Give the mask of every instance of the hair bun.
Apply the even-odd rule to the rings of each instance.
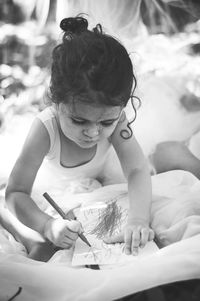
[[[60,27],[63,31],[68,32],[79,34],[80,33],[87,30],[88,26],[88,22],[85,18],[81,17],[70,17],[68,18],[64,18],[60,23]]]

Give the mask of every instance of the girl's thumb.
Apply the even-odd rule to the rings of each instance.
[[[81,233],[82,231],[82,226],[80,222],[75,220],[73,220],[69,222],[68,220],[68,227],[72,232],[76,232]]]

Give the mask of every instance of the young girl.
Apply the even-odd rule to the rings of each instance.
[[[62,19],[60,26],[64,33],[62,41],[53,51],[53,57],[50,88],[50,95],[51,105],[38,115],[33,123],[21,153],[11,173],[6,190],[6,200],[9,211],[4,216],[4,225],[14,236],[25,244],[29,253],[34,254],[33,249],[42,243],[68,249],[73,245],[82,229],[78,221],[67,221],[60,218],[55,219],[42,211],[33,200],[31,195],[32,189],[37,173],[43,162],[44,158],[62,174],[99,178],[106,161],[110,147],[113,146],[119,159],[124,175],[128,183],[129,205],[128,221],[123,233],[119,236],[105,240],[109,243],[125,241],[125,254],[137,254],[138,248],[145,246],[148,240],[153,240],[153,232],[149,227],[149,220],[151,201],[151,181],[148,166],[140,147],[134,137],[129,123],[126,118],[124,109],[129,99],[134,97],[133,94],[136,82],[131,61],[125,48],[118,40],[102,32],[102,27],[98,24],[93,30],[89,31],[87,19],[80,17]]]

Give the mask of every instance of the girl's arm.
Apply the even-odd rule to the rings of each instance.
[[[115,149],[121,164],[123,171],[128,183],[129,209],[128,216],[128,220],[126,228],[124,235],[125,245],[125,252],[128,254],[133,253],[137,253],[138,247],[143,247],[149,239],[153,239],[153,232],[149,228],[151,203],[152,195],[151,180],[149,168],[147,162],[139,145],[134,136],[128,139],[124,139],[119,133],[123,130],[128,130],[127,125],[128,122],[123,112],[121,119],[118,123],[113,134],[112,133],[111,141]]]
[[[57,245],[66,248],[71,246],[72,242],[77,238],[78,234],[73,232],[78,232],[80,228],[79,223],[74,221],[72,222],[60,219],[54,219],[39,209],[35,202],[31,199],[30,195],[35,178],[44,158],[48,151],[50,146],[50,142],[49,135],[45,127],[40,120],[36,118],[31,128],[19,157],[10,175],[6,191],[6,199],[7,205],[11,212],[26,226],[38,232],[43,236],[44,236]],[[68,238],[63,238],[66,234]],[[72,231],[69,230],[72,225]],[[10,224],[13,221],[9,220]]]
[[[8,207],[18,218],[21,221],[26,225],[40,233],[42,233],[43,226],[50,217],[40,210],[30,196],[33,184],[38,170],[45,156],[49,149],[50,145],[50,140],[47,131],[39,119],[36,118],[33,123],[25,142],[20,155],[16,162],[14,167],[9,178],[7,187],[6,192],[6,200]]]

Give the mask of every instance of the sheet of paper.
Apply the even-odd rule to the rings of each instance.
[[[120,232],[125,224],[127,217],[127,202],[123,198],[119,198],[104,203],[102,202],[98,202],[94,204],[91,204],[85,207],[81,208],[78,215],[78,219],[82,224],[84,231],[84,235],[86,236],[92,247],[87,246],[80,238],[77,240],[73,257],[72,262],[72,266],[97,264],[101,265],[120,264],[131,261],[137,260],[138,256],[143,256],[151,254],[159,249],[154,242],[148,242],[146,246],[142,249],[140,248],[137,256],[132,256],[126,255],[123,251],[124,247],[124,243],[107,244],[102,241],[105,236],[111,236],[116,234]]]
[[[142,249],[140,248],[137,256],[127,255],[123,252],[124,244],[106,244],[100,241],[98,248],[92,239],[88,236],[88,238],[92,245],[92,248],[88,247],[87,245],[82,242],[77,242],[77,246],[76,244],[75,250],[72,261],[72,266],[89,265],[96,264],[100,265],[117,264],[117,265],[136,260],[141,256],[146,256],[156,252],[158,249],[157,245],[153,242],[148,242],[146,246]]]

